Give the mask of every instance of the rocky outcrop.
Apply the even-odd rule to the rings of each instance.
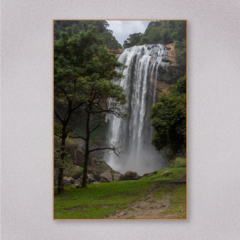
[[[177,65],[176,60],[176,52],[174,46],[174,44],[172,43],[170,44],[165,45],[168,51],[167,56],[168,56],[168,60],[172,62],[172,64],[170,65],[175,66]]]
[[[120,180],[120,178],[121,174],[119,173],[103,172],[105,173],[103,173],[99,176],[102,176],[100,177],[105,179],[109,182],[115,182]]]
[[[116,55],[116,59],[117,58],[120,56],[124,49],[115,49],[117,50],[113,49],[108,51]]]
[[[165,62],[170,63],[165,65],[160,66],[159,65],[157,83],[155,79],[150,79],[151,83],[155,85],[156,82],[156,86],[157,91],[156,98],[163,92],[168,92],[169,86],[172,84],[176,84],[178,79],[182,76],[183,76],[185,71],[186,71],[185,66],[180,66],[177,62],[176,57],[177,57],[173,42],[170,44],[164,46],[168,49],[167,55],[167,59],[163,59],[162,61]]]

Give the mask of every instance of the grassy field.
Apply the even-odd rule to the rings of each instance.
[[[105,183],[87,185],[87,188],[81,189],[82,188],[77,189],[73,186],[64,187],[66,193],[59,195],[57,194],[57,190],[55,187],[54,202],[54,219],[101,219],[115,212],[115,211],[128,208],[128,204],[138,201],[142,198],[145,197],[156,182],[165,182],[181,179],[185,174],[187,168],[170,168],[153,172],[152,174],[139,180],[129,181],[124,181]],[[186,218],[186,184],[182,184],[171,190],[170,202],[175,202],[180,200],[181,204],[171,204],[166,211],[166,214],[178,212],[177,218]],[[153,196],[158,199],[170,192],[162,186]],[[167,177],[159,177],[165,171],[169,171],[173,172]]]

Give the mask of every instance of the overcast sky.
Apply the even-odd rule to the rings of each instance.
[[[109,24],[108,30],[109,29],[113,31],[113,34],[120,44],[123,45],[123,43],[129,36],[129,34],[137,33],[142,32],[140,33],[144,33],[150,21],[107,21]]]

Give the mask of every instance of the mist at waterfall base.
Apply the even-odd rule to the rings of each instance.
[[[136,46],[125,49],[117,60],[126,66],[126,68],[116,70],[120,72],[125,76],[114,83],[122,86],[127,97],[127,101],[128,115],[127,119],[122,119],[110,114],[106,116],[106,121],[109,121],[109,126],[108,139],[110,143],[116,143],[117,145],[122,147],[123,153],[119,157],[114,154],[104,153],[104,160],[115,170],[123,174],[127,171],[133,171],[138,173],[139,175],[161,169],[166,167],[164,158],[155,149],[151,144],[153,133],[149,117],[152,105],[156,103],[158,95],[157,92],[158,67],[165,67],[169,64],[161,60],[167,59],[167,51],[166,46],[159,44]],[[109,104],[111,105],[112,98],[110,99]]]

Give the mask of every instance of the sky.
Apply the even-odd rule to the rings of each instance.
[[[113,34],[120,44],[123,45],[123,43],[129,36],[129,34],[137,33],[142,32],[140,33],[144,33],[150,21],[107,21],[109,24],[108,30],[109,29],[113,31]]]

